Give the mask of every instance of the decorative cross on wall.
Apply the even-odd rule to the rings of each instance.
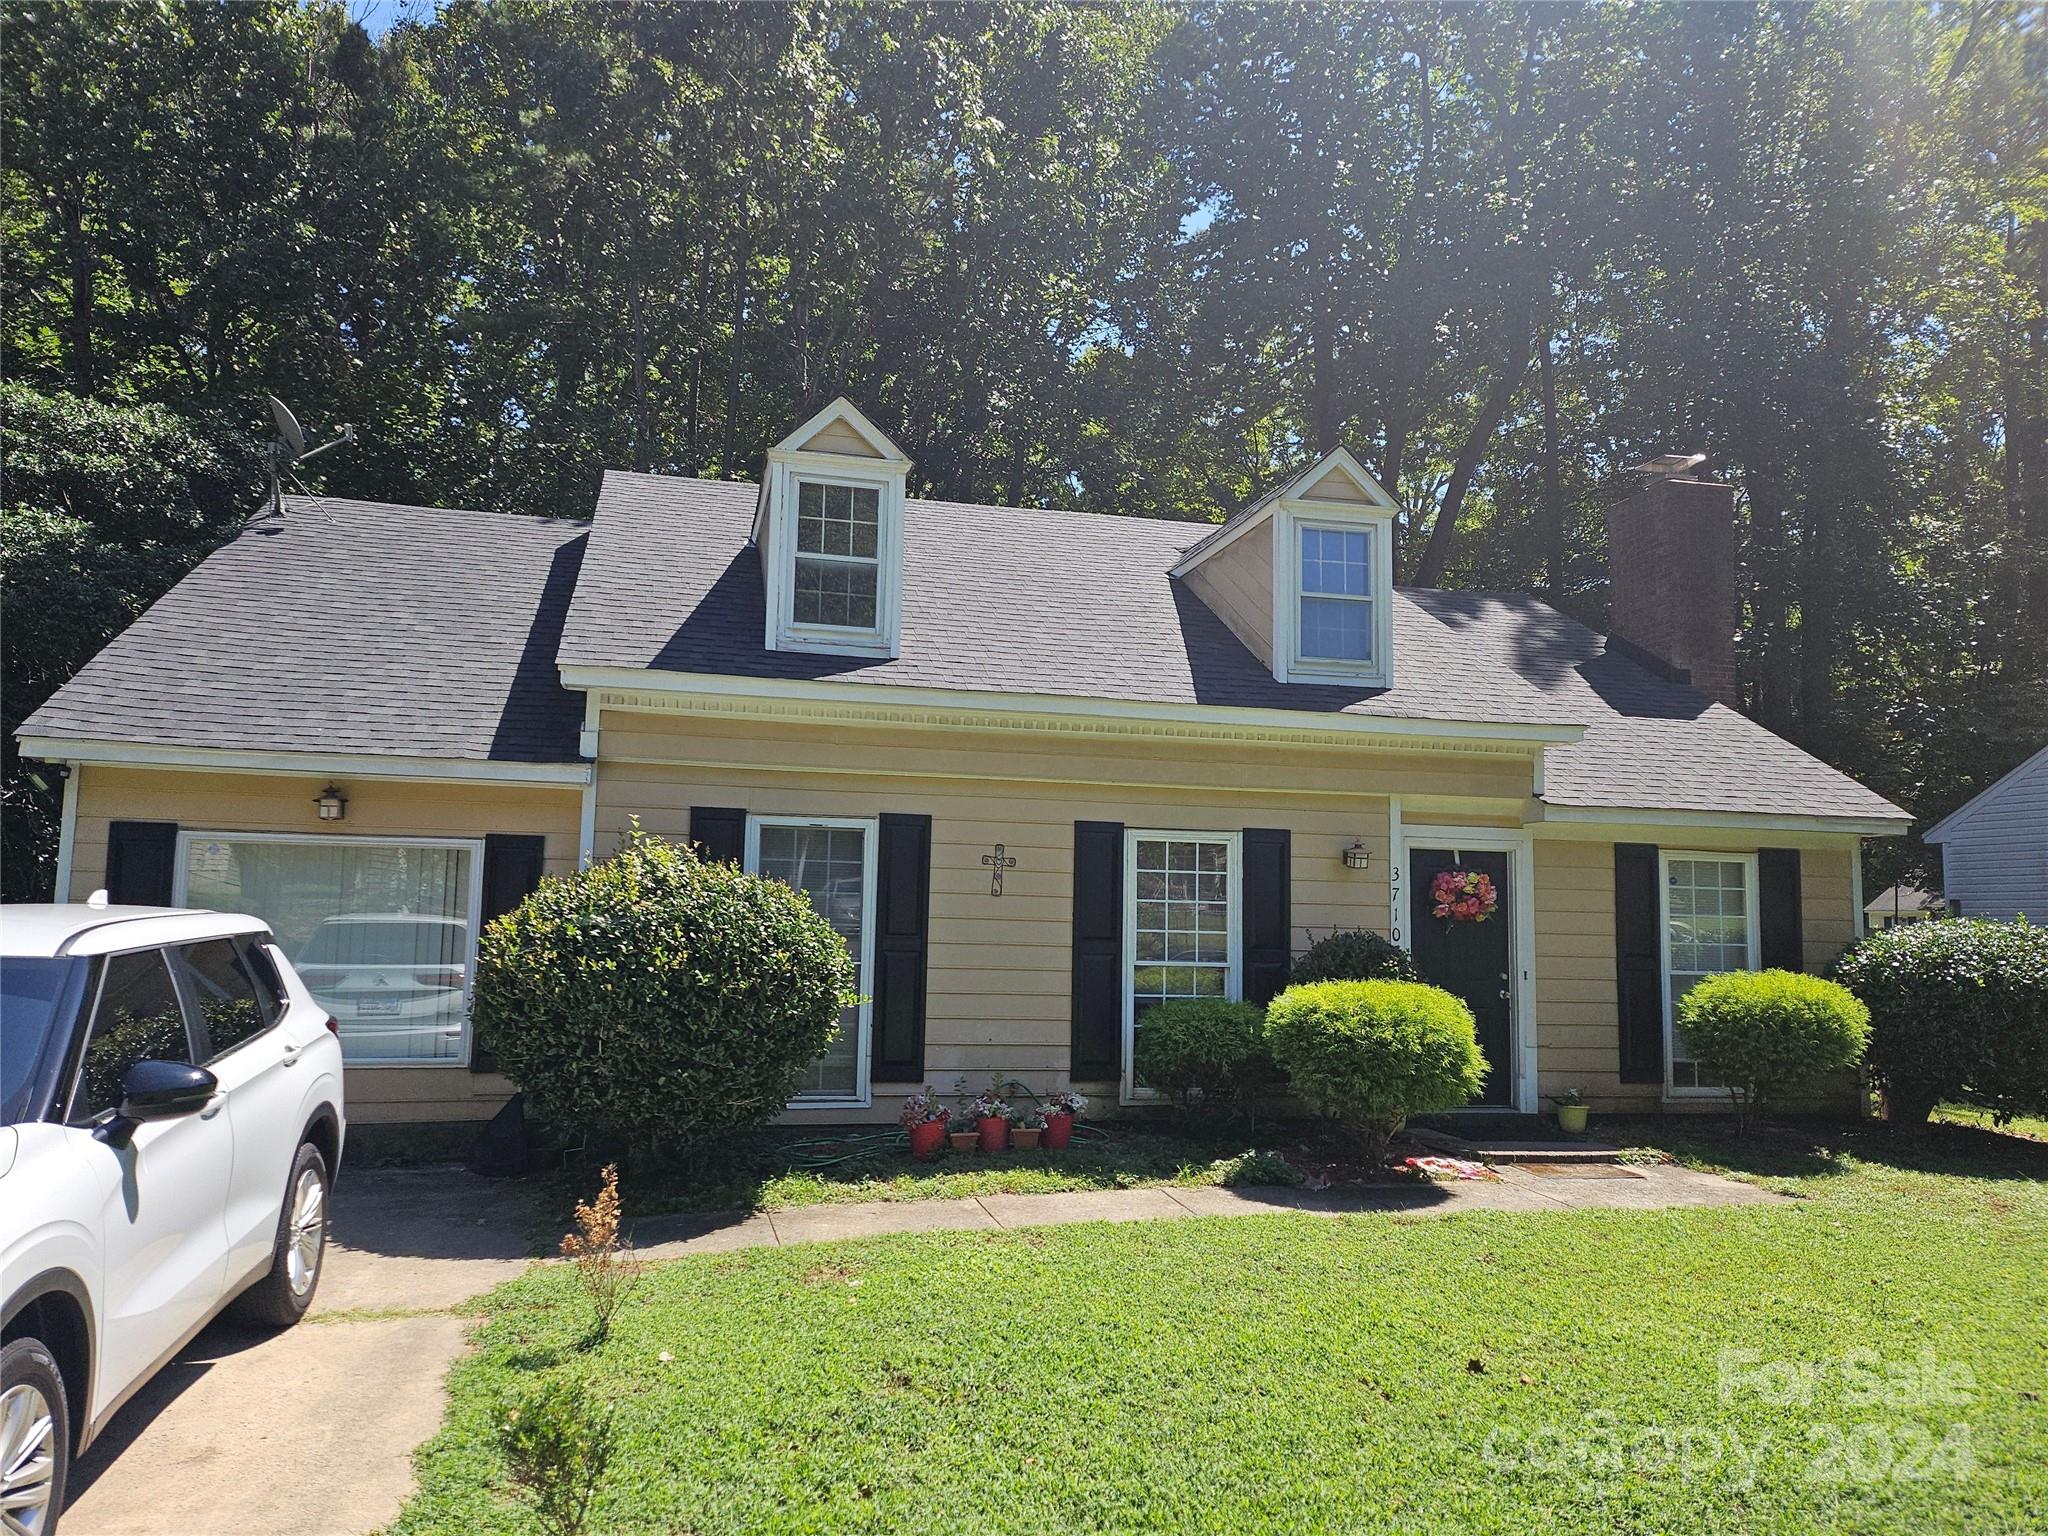
[[[982,855],[980,863],[992,869],[991,888],[991,897],[1000,897],[1003,892],[1004,871],[1016,867],[1018,862],[1015,857],[1006,856],[1005,844],[999,843],[994,846],[993,853]]]

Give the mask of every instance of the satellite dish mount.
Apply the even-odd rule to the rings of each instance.
[[[272,515],[282,515],[282,476],[288,466],[307,462],[343,444],[353,444],[357,439],[354,427],[344,423],[335,437],[316,447],[309,449],[302,429],[294,414],[283,402],[274,396],[266,396],[277,434],[270,445],[267,457],[270,496],[269,509]]]

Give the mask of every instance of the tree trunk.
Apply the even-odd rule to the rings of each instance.
[[[1532,343],[1532,333],[1525,306],[1510,327],[1512,339],[1488,395],[1458,455],[1414,578],[1417,585],[1431,587],[1440,584],[1454,540],[1455,524],[1469,487],[1526,371]]]
[[[1334,299],[1330,274],[1323,270],[1328,235],[1311,239],[1307,265],[1317,289],[1312,302],[1311,325],[1312,334],[1311,421],[1318,457],[1331,453],[1339,442],[1334,371]]]
[[[1749,511],[1751,556],[1754,570],[1753,611],[1755,637],[1752,646],[1755,719],[1779,735],[1789,735],[1794,727],[1792,678],[1785,663],[1788,625],[1787,580],[1783,492],[1770,473],[1752,468],[1745,477]],[[1750,463],[1768,463],[1775,456],[1771,449],[1750,445]]]
[[[646,472],[651,464],[646,332],[644,321],[644,211],[634,237],[629,305],[629,328],[632,351],[631,364],[631,390],[633,402],[632,463],[635,471]]]
[[[63,198],[63,218],[71,268],[68,323],[65,329],[65,369],[76,393],[90,396],[96,388],[96,368],[94,350],[94,260],[85,233],[82,195],[75,192]]]
[[[720,479],[733,479],[736,459],[740,395],[743,366],[747,296],[747,280],[750,252],[748,240],[743,236],[739,249],[733,280],[732,325],[725,407],[724,435],[719,468]]]
[[[1543,420],[1543,475],[1544,487],[1543,532],[1545,595],[1555,606],[1565,595],[1567,553],[1558,432],[1553,329],[1547,325],[1539,353]]]
[[[693,320],[697,333],[691,361],[687,429],[687,471],[693,477],[700,475],[703,467],[700,445],[700,427],[706,340],[708,332],[711,253],[711,244],[707,237],[700,246],[700,258],[695,288],[695,308]]]
[[[1810,493],[1807,502],[1807,528],[1800,596],[1800,745],[1817,757],[1831,759],[1834,696],[1833,671],[1836,643],[1839,572],[1835,555],[1835,508],[1822,493]]]

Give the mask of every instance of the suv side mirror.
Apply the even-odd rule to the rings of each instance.
[[[121,1118],[133,1121],[161,1120],[193,1113],[204,1107],[218,1089],[217,1077],[209,1071],[189,1064],[144,1059],[131,1065],[124,1074]]]

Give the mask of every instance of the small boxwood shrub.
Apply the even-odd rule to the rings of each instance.
[[[1276,1077],[1265,1043],[1265,1010],[1257,1004],[1216,999],[1168,999],[1144,1012],[1134,1033],[1133,1068],[1139,1083],[1168,1095],[1186,1113],[1200,1108],[1251,1107]]]
[[[800,1074],[830,1043],[857,976],[844,941],[801,893],[635,831],[617,855],[569,877],[547,879],[523,904],[486,927],[479,945],[474,1008],[478,1036],[539,1117],[687,1159],[780,1113],[796,1089]]]
[[[1385,979],[1415,981],[1420,978],[1409,952],[1378,934],[1362,930],[1339,931],[1314,942],[1294,963],[1289,976],[1291,985],[1323,981]]]
[[[1729,972],[1705,977],[1677,1001],[1676,1021],[1703,1074],[1729,1086],[1740,1129],[1767,1103],[1809,1086],[1824,1074],[1853,1067],[1862,1059],[1869,1034],[1869,1011],[1853,993],[1836,982],[1793,971],[1774,969],[1753,972]]]
[[[1449,1110],[1465,1104],[1482,1089],[1488,1065],[1477,1044],[1473,1014],[1460,998],[1433,986],[1403,980],[1321,981],[1287,988],[1267,1006],[1267,1038],[1277,1063],[1289,1076],[1295,1093],[1310,1107],[1335,1117],[1356,1135],[1373,1163],[1383,1158],[1387,1142],[1412,1114]]]
[[[2018,1114],[2048,1114],[2048,928],[1975,919],[1952,919],[1899,925],[1862,940],[1837,961],[1836,975],[1870,1008],[1872,1027],[1867,1061],[1873,1082],[1884,1092],[1891,1123],[1922,1125],[1939,1102],[1955,1100],[1985,1108],[1999,1124]]]

